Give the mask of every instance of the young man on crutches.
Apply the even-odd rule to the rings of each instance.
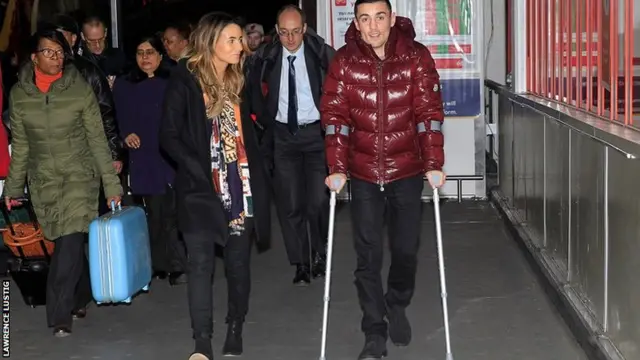
[[[347,181],[347,173],[351,178],[351,208],[355,248],[357,254],[356,285],[360,304],[363,310],[362,329],[365,335],[365,345],[358,359],[380,359],[387,354],[386,342],[388,335],[397,346],[407,346],[411,340],[411,326],[404,312],[414,293],[420,230],[421,202],[425,173],[432,188],[441,187],[446,179],[442,171],[444,162],[443,139],[441,128],[444,116],[440,91],[440,84],[434,61],[426,47],[414,40],[415,32],[410,20],[393,14],[389,0],[356,0],[355,5],[355,19],[345,35],[346,43],[335,55],[324,86],[320,112],[325,135],[326,156],[330,174],[325,182],[332,191],[339,192]],[[389,236],[392,264],[389,272],[387,293],[383,294],[381,271],[383,256],[383,220],[385,205],[389,209]]]

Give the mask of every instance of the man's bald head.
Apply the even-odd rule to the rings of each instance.
[[[306,24],[306,16],[302,9],[294,5],[287,5],[278,12],[277,21],[277,31],[281,42],[286,49],[293,53],[301,47],[307,27]]]

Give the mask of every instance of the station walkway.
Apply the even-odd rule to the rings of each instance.
[[[510,236],[496,210],[487,202],[443,203],[442,213],[449,292],[449,303],[455,360],[584,360],[586,356],[546,295],[517,244]],[[11,295],[11,358],[22,360],[50,359],[107,360],[186,360],[192,348],[190,325],[186,303],[186,286],[170,288],[165,282],[153,283],[150,293],[138,296],[130,306],[90,307],[87,318],[75,323],[73,336],[62,339],[54,338],[46,327],[44,307],[31,308],[24,305],[17,288],[13,287]],[[253,257],[253,295],[244,337],[245,353],[242,358],[249,360],[318,360],[320,346],[323,282],[317,281],[307,288],[297,288],[291,285],[293,269],[288,266],[281,238],[276,235],[271,251]],[[423,222],[423,244],[421,248],[417,292],[408,313],[412,321],[414,338],[410,347],[400,349],[389,344],[389,360],[444,360],[445,356],[432,207],[425,203]],[[350,217],[347,204],[342,204],[337,215],[335,252],[328,360],[355,360],[364,343],[359,329],[360,315],[353,279],[355,256],[351,241]],[[220,352],[225,333],[226,291],[222,268],[218,262],[215,302],[215,349]],[[276,218],[273,234],[279,234]]]

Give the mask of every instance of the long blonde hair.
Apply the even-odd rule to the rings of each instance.
[[[191,34],[186,54],[188,70],[195,75],[208,101],[206,105],[206,112],[208,117],[215,117],[221,113],[226,96],[234,104],[240,104],[240,95],[245,83],[243,67],[248,49],[246,42],[246,37],[243,37],[243,52],[239,63],[228,66],[225,72],[224,79],[219,79],[214,64],[214,49],[224,28],[232,23],[242,27],[235,18],[228,14],[221,12],[213,12],[205,15],[200,19],[195,30]]]

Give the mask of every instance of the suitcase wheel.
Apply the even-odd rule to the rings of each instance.
[[[44,271],[48,267],[46,263],[42,262],[34,262],[30,264],[29,265],[29,270],[35,272],[39,272]]]
[[[131,303],[132,299],[130,296],[129,298],[128,298],[124,300],[124,303],[129,304]]]
[[[146,292],[149,291],[149,284],[145,285],[142,289],[142,291]]]

